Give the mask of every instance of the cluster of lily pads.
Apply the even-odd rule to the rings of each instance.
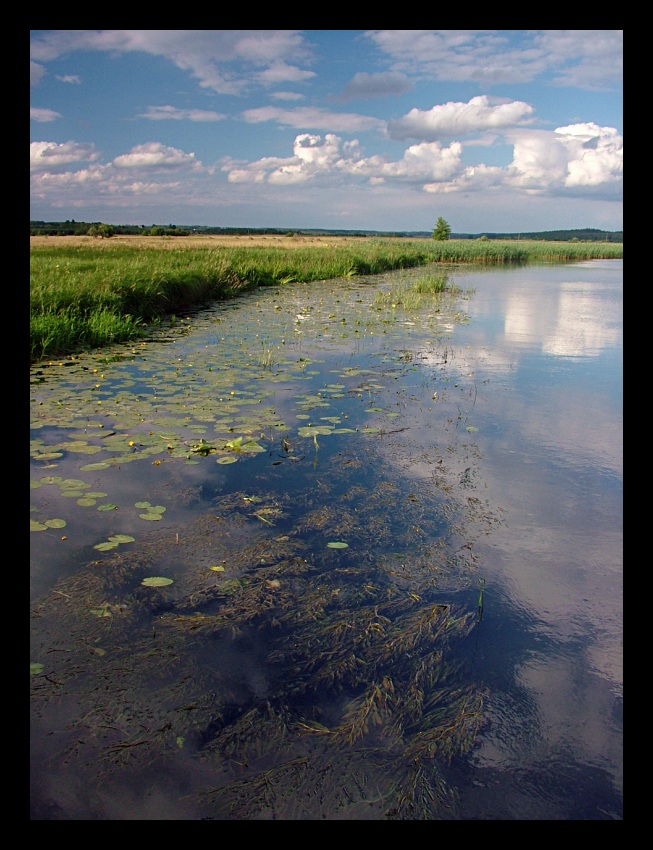
[[[436,595],[447,564],[447,516],[453,517],[449,491],[406,493],[399,466],[384,466],[381,446],[411,425],[410,397],[420,380],[417,352],[428,351],[433,362],[459,307],[444,297],[410,315],[357,284],[341,282],[330,288],[289,286],[206,312],[166,339],[70,359],[33,370],[31,467],[34,500],[48,492],[31,511],[43,516],[53,503],[69,525],[90,516],[75,509],[91,508],[122,524],[93,546],[104,557],[80,568],[37,603],[36,629],[41,641],[30,668],[38,699],[57,701],[46,676],[75,676],[72,686],[84,717],[75,730],[75,742],[96,742],[94,723],[108,736],[122,708],[113,701],[130,700],[118,740],[103,755],[112,771],[126,759],[160,758],[203,740],[202,756],[224,766],[240,759],[243,782],[225,782],[207,798],[211,809],[244,818],[268,809],[270,788],[283,788],[284,806],[290,806],[306,788],[306,764],[329,808],[347,804],[347,794],[363,801],[366,772],[372,772],[390,802],[377,806],[403,818],[434,811],[449,796],[435,759],[468,750],[480,721],[483,697],[473,689],[443,686],[450,667],[441,663],[446,640],[469,634],[470,614],[455,615]],[[236,713],[227,670],[197,660],[238,638],[264,643],[266,664],[279,673],[265,701],[246,702]],[[169,497],[187,484],[216,493],[207,515],[187,515]],[[60,627],[76,638],[65,669],[43,670],[52,631]],[[449,378],[432,376],[443,411]],[[137,502],[120,495],[123,483],[143,489]],[[453,571],[468,569],[466,549],[450,560]],[[255,767],[261,751],[275,754],[271,770]],[[330,702],[343,708],[329,725],[322,708]],[[93,676],[112,685],[97,695]],[[60,529],[51,512],[42,531]],[[410,454],[409,443],[394,446]],[[465,511],[477,510],[467,497]]]

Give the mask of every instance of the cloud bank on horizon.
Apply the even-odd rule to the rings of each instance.
[[[525,232],[588,227],[623,230],[622,30],[34,30],[30,36],[30,219],[51,221],[72,219],[120,224],[161,224],[400,231],[430,230],[442,215],[456,232]]]

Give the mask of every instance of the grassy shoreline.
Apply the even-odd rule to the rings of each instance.
[[[451,240],[438,242],[430,239],[331,237],[115,237],[107,241],[88,237],[30,237],[30,363],[140,338],[152,324],[211,301],[228,299],[241,292],[263,286],[370,275],[437,262],[449,264],[521,264],[537,262],[569,262],[593,259],[623,259],[623,243],[522,242],[491,240]]]

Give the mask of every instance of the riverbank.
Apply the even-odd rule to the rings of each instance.
[[[30,363],[140,338],[152,325],[206,303],[226,299],[255,287],[371,275],[438,262],[445,264],[522,264],[530,262],[562,262],[623,257],[623,243],[596,243],[524,242],[489,240],[448,240],[389,238],[257,235],[253,236],[215,236],[161,237],[119,236],[104,240],[86,236],[68,237],[30,237]]]

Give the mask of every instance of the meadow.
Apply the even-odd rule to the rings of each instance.
[[[68,355],[140,338],[154,325],[215,300],[224,300],[256,287],[371,275],[430,263],[453,264],[515,264],[561,262],[623,258],[623,243],[474,240],[449,240],[312,236],[280,236],[114,237],[106,240],[89,237],[30,237],[30,364],[52,357]]]

